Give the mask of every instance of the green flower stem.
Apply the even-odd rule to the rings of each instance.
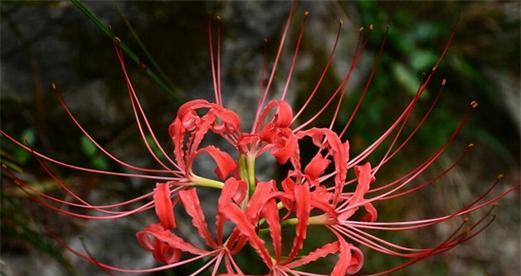
[[[190,179],[194,185],[195,184],[196,186],[205,187],[219,189],[223,189],[224,185],[224,183],[216,180],[210,179],[195,175],[193,175]]]
[[[246,159],[247,164],[248,180],[249,185],[251,190],[255,189],[256,182],[255,177],[255,158],[256,158],[255,154],[249,154]]]
[[[328,218],[327,214],[321,214],[323,215],[312,216],[308,218],[308,225],[323,225],[327,223]],[[295,225],[298,223],[298,219],[296,218],[291,218],[286,220],[281,223],[283,225]]]
[[[326,213],[321,215],[313,216],[309,217],[308,222],[308,226],[311,225],[323,225],[327,224],[328,217]],[[281,225],[283,226],[294,225],[298,224],[298,219],[296,218],[292,218],[282,221]],[[270,230],[268,229],[270,228],[261,228],[263,229],[259,229],[259,233],[263,233],[263,234]],[[263,221],[258,224],[261,225]]]
[[[255,155],[243,155],[241,154],[239,158],[239,173],[242,180],[247,182],[248,186],[248,195],[250,196],[252,195],[254,191],[256,186],[255,175]]]

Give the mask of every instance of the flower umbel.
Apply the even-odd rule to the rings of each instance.
[[[208,26],[208,32],[214,100],[195,99],[181,105],[167,131],[173,144],[172,155],[160,142],[150,124],[129,76],[118,39],[114,41],[115,49],[127,86],[128,96],[140,135],[150,155],[159,168],[144,168],[127,163],[105,149],[80,123],[57,92],[58,99],[71,120],[90,141],[110,159],[132,173],[100,170],[66,163],[43,154],[0,130],[2,136],[34,155],[39,164],[68,195],[69,200],[61,199],[37,190],[9,170],[4,169],[14,182],[36,202],[59,213],[76,218],[92,220],[112,220],[154,210],[156,221],[136,233],[137,243],[146,251],[150,252],[161,265],[153,268],[122,268],[101,262],[89,253],[83,253],[62,243],[69,251],[106,271],[143,273],[169,269],[200,260],[204,263],[193,275],[207,270],[212,274],[243,275],[249,271],[236,262],[236,256],[248,246],[252,247],[264,265],[269,275],[345,275],[358,273],[365,263],[363,248],[406,259],[402,265],[373,274],[378,275],[393,272],[425,258],[448,250],[479,234],[494,220],[490,212],[471,224],[465,217],[471,213],[491,206],[520,185],[513,186],[495,194],[491,193],[501,179],[502,174],[477,198],[451,214],[412,221],[378,221],[378,211],[387,201],[414,193],[438,181],[462,160],[472,148],[472,144],[447,168],[431,178],[419,183],[419,177],[436,162],[465,126],[477,104],[474,100],[458,125],[444,144],[422,162],[395,180],[384,182],[377,178],[379,170],[406,146],[426,121],[437,102],[446,80],[442,78],[438,93],[415,127],[405,136],[404,130],[420,98],[428,86],[432,84],[453,40],[453,31],[431,72],[425,76],[415,95],[382,134],[363,151],[351,157],[347,134],[374,77],[377,65],[385,44],[385,36],[360,97],[351,115],[339,132],[334,131],[346,87],[368,41],[362,27],[353,59],[342,80],[330,95],[322,108],[305,121],[298,120],[315,97],[333,61],[340,35],[341,23],[325,66],[302,106],[294,109],[286,99],[301,44],[307,13],[303,17],[295,44],[288,74],[282,91],[273,91],[273,83],[295,12],[293,3],[283,29],[271,71],[263,72],[253,124],[247,127],[241,125],[241,117],[223,103],[220,63],[221,34],[218,26],[216,50],[212,20]],[[75,193],[49,168],[48,163],[87,173],[151,180],[150,192],[122,202],[102,205],[92,204]],[[378,233],[382,231],[406,231],[429,227],[462,217],[461,226],[444,240],[429,248],[411,248],[381,238]],[[256,159],[265,154],[273,156],[278,164],[287,169],[282,180],[260,179],[256,171]],[[182,209],[188,215],[201,243],[184,240],[179,230],[174,208]],[[305,246],[310,225],[324,228],[331,233],[332,239],[310,250]],[[206,188],[218,194],[215,219],[210,219],[202,206],[199,192]],[[209,156],[215,164],[215,178],[207,177],[195,170],[196,159],[203,154]],[[329,255],[337,255],[336,262],[320,274],[303,271],[305,266]],[[327,109],[334,111],[329,124],[322,127],[311,127]],[[217,144],[207,145],[204,140],[210,135],[219,137],[234,150],[230,152]],[[301,156],[302,142],[311,142],[314,153],[309,161]],[[385,153],[371,164],[367,161],[379,149]],[[292,235],[284,235],[284,228],[290,229]],[[53,91],[59,91],[53,83]]]

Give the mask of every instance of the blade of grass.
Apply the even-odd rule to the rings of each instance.
[[[130,31],[132,35],[132,36],[145,54],[148,60],[163,79],[165,81],[166,81],[171,88],[176,87],[173,83],[164,72],[147,49],[146,47],[133,27],[128,19],[124,14],[120,7],[115,0],[114,2],[113,0],[113,4],[126,25]]]
[[[51,258],[58,262],[62,271],[63,275],[69,275],[74,276],[79,274],[59,246],[52,242],[48,236],[35,226],[33,220],[35,219],[25,212],[27,206],[22,206],[14,199],[2,196],[2,204],[3,208],[0,208],[0,215],[2,218],[2,237],[8,240],[15,241],[19,241],[47,255]],[[0,275],[4,275],[2,272]]]
[[[75,6],[86,16],[106,35],[112,39],[116,39],[116,36],[102,21],[79,0],[70,0],[73,5]],[[178,89],[170,87],[153,71],[149,67],[144,68],[144,69],[148,76],[152,78],[162,89],[177,100],[180,100]],[[129,48],[127,44],[121,41],[120,46],[124,53],[133,61],[138,65],[142,66],[143,64],[140,58]]]

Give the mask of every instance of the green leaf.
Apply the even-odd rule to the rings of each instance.
[[[35,141],[35,133],[33,129],[29,128],[29,129],[24,130],[21,136],[23,142],[28,144],[30,145],[34,145]]]
[[[92,143],[86,136],[82,136],[80,139],[81,145],[81,149],[84,154],[89,157],[93,157],[97,152],[98,150],[95,144]]]
[[[401,63],[397,62],[392,65],[392,70],[394,78],[405,88],[407,92],[413,95],[417,92],[420,82],[419,78],[412,73],[411,70]]]
[[[426,50],[417,50],[410,53],[410,64],[412,68],[416,71],[421,71],[431,67],[435,64],[437,60],[437,56],[434,52]]]
[[[440,27],[435,25],[431,22],[421,22],[423,23],[416,24],[416,26],[412,31],[412,35],[416,41],[426,41],[431,40],[440,35]]]
[[[454,54],[449,58],[449,63],[453,66],[461,73],[468,77],[475,79],[482,79],[478,77],[480,75],[478,71],[460,55]]]
[[[24,165],[31,157],[31,153],[21,148],[16,147],[13,151],[13,156],[17,163]],[[27,128],[29,129],[24,130],[21,135],[20,137],[20,141],[30,146],[34,146],[36,139],[35,131],[31,128]]]
[[[103,170],[107,169],[109,165],[107,159],[103,156],[97,156],[92,159],[91,160],[92,165],[96,168],[99,169],[103,169]]]
[[[150,134],[146,135],[147,142],[148,142],[151,148],[155,154],[156,155],[160,157],[160,156],[164,156],[164,155],[158,147],[154,141]]]

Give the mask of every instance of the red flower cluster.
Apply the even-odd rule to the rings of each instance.
[[[139,245],[165,265],[147,269],[126,269],[105,264],[64,244],[70,251],[107,271],[132,272],[149,272],[172,268],[201,259],[207,260],[194,274],[209,269],[213,274],[244,275],[243,270],[233,258],[248,245],[253,247],[271,275],[319,275],[298,270],[305,265],[332,254],[339,256],[330,270],[321,272],[330,275],[342,275],[358,273],[364,264],[364,254],[360,248],[364,247],[392,256],[407,258],[406,263],[376,274],[389,273],[428,257],[448,250],[480,233],[491,221],[488,215],[474,223],[458,229],[445,240],[430,248],[410,248],[383,239],[368,230],[391,231],[412,230],[431,226],[466,215],[495,203],[518,186],[493,196],[488,195],[500,178],[486,192],[456,212],[445,216],[413,221],[379,222],[377,207],[385,201],[415,192],[438,180],[458,163],[459,158],[448,168],[433,178],[419,184],[411,184],[436,161],[458,134],[468,119],[468,113],[444,145],[417,166],[397,179],[387,183],[375,181],[377,172],[405,146],[423,124],[437,101],[437,97],[419,123],[404,139],[400,140],[406,123],[420,97],[430,83],[452,40],[452,35],[432,72],[426,76],[417,93],[389,127],[366,149],[354,157],[350,157],[349,141],[343,138],[362,101],[374,75],[373,70],[351,117],[341,132],[337,133],[332,130],[338,114],[346,85],[367,41],[362,34],[352,63],[344,78],[322,109],[304,123],[296,125],[296,121],[316,94],[331,64],[338,40],[338,36],[323,72],[305,103],[296,114],[285,99],[304,29],[300,30],[285,87],[280,96],[266,103],[294,11],[293,7],[286,22],[272,70],[265,85],[261,84],[254,124],[247,133],[242,130],[240,117],[223,104],[220,79],[219,54],[213,53],[211,24],[209,30],[210,52],[215,99],[214,103],[201,99],[189,101],[179,108],[176,117],[169,127],[169,134],[174,145],[172,158],[160,145],[149,123],[126,70],[121,50],[116,45],[116,52],[121,64],[128,88],[130,101],[140,133],[148,150],[161,169],[141,168],[122,161],[99,145],[81,125],[60,98],[61,103],[72,120],[91,141],[110,158],[124,167],[139,172],[135,174],[97,170],[65,163],[42,154],[1,131],[2,135],[19,146],[33,153],[42,166],[75,201],[66,201],[37,191],[13,174],[16,183],[24,190],[29,190],[35,201],[58,212],[78,218],[111,220],[139,213],[154,208],[158,220],[136,234]],[[127,201],[109,205],[97,205],[87,202],[72,191],[46,166],[46,161],[83,172],[150,179],[156,182],[153,192]],[[279,164],[285,164],[290,168],[282,181],[260,180],[256,177],[255,160],[265,153],[271,154]],[[174,213],[176,207],[185,209],[205,246],[201,247],[186,241],[176,233],[176,219]],[[211,232],[197,190],[213,188],[219,195],[215,220],[215,234]],[[320,225],[332,233],[335,239],[310,251],[304,249],[309,225]],[[206,178],[194,172],[194,160],[201,154],[209,155],[215,162],[217,179]],[[324,128],[306,128],[328,108],[336,100],[335,112],[330,125]],[[238,157],[215,146],[201,146],[207,134],[217,135],[234,148]],[[301,161],[300,151],[302,140],[311,140],[316,152],[308,163]],[[390,141],[384,155],[374,167],[364,160],[386,141]],[[282,227],[292,227],[294,233],[292,242],[288,242],[282,231]],[[146,137],[150,135],[162,154],[156,154]],[[123,207],[144,201],[140,207],[125,211],[118,211]],[[85,209],[85,213],[72,211],[57,205]],[[347,173],[354,170],[355,178],[349,179]],[[227,222],[234,227],[229,231],[224,229]]]

